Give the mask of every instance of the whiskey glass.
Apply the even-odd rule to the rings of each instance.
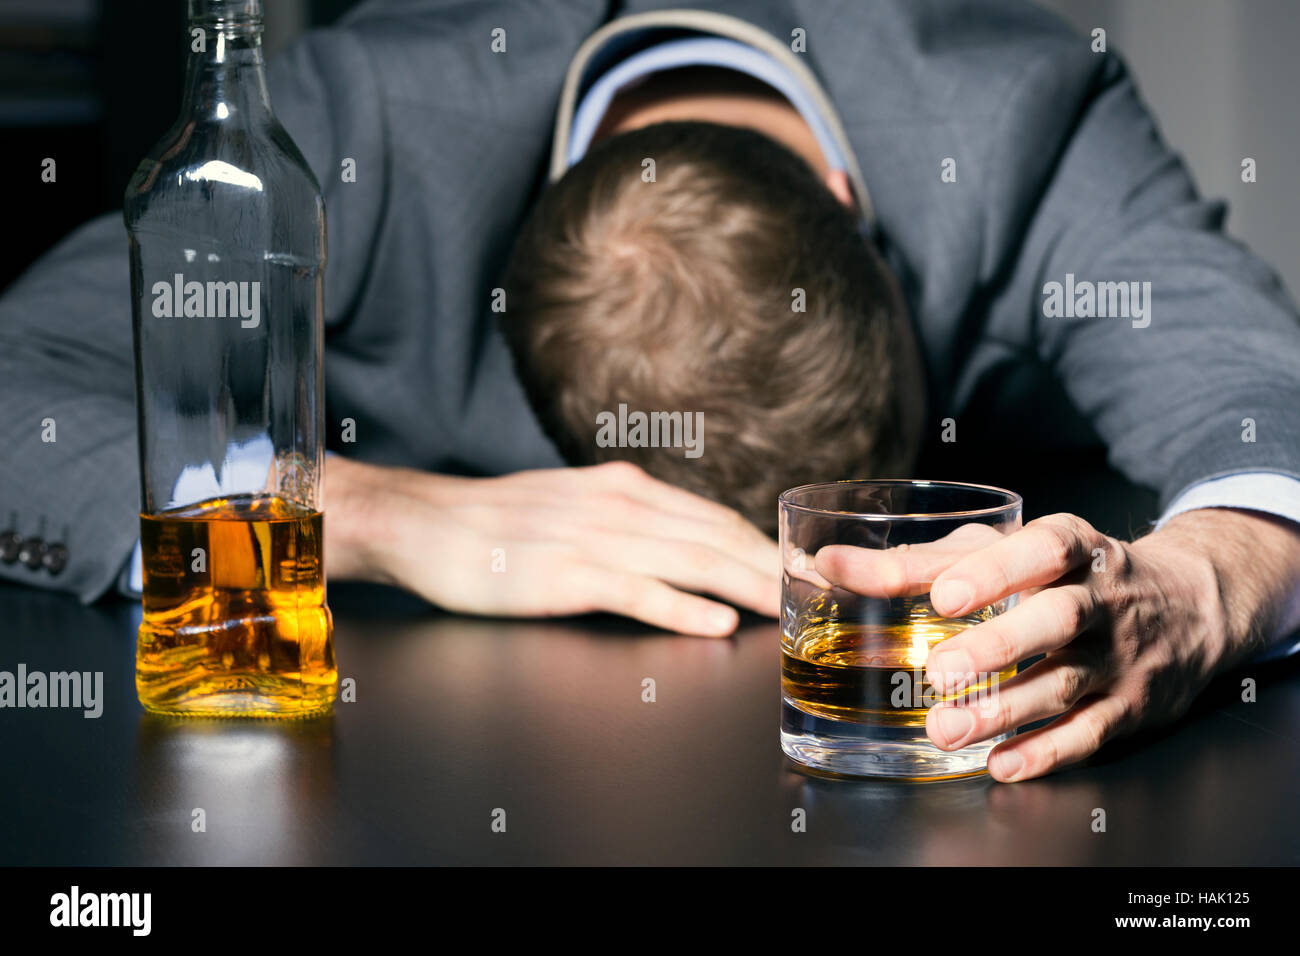
[[[814,771],[835,775],[923,780],[957,779],[986,772],[988,754],[1008,733],[949,753],[931,742],[924,731],[927,710],[938,703],[958,702],[966,706],[995,706],[999,683],[1015,674],[1015,665],[998,673],[978,674],[955,692],[941,693],[930,684],[925,669],[930,651],[940,642],[1011,608],[1016,596],[956,618],[939,616],[929,601],[930,584],[937,575],[963,557],[1021,528],[1021,496],[993,487],[937,481],[905,480],[859,480],[821,483],[792,488],[779,496],[779,539],[782,562],[781,636],[782,656],[781,747],[792,760]]]

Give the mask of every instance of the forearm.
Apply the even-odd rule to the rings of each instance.
[[[349,460],[337,455],[327,455],[325,469],[325,549],[327,574],[335,580],[358,580],[389,584],[397,584],[392,564],[392,555],[397,521],[401,510],[399,501],[408,482],[404,469],[379,466]]]

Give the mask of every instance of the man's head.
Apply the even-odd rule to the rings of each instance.
[[[505,277],[507,308],[502,321],[522,381],[540,421],[572,464],[629,459],[661,479],[735,507],[761,528],[775,528],[777,495],[786,488],[815,480],[903,475],[914,457],[923,396],[916,348],[894,278],[860,230],[857,217],[795,153],[753,129],[699,122],[663,122],[604,139],[547,191],[519,234]],[[631,411],[703,413],[703,454],[689,458],[681,447],[609,447],[597,442],[602,413],[615,413],[622,403]]]

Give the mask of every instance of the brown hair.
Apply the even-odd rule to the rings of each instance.
[[[521,230],[506,270],[504,327],[521,381],[542,424],[572,465],[625,458],[666,481],[730,505],[766,531],[776,527],[776,496],[787,487],[817,480],[903,475],[915,454],[923,396],[916,347],[895,279],[848,211],[799,156],[764,135],[746,129],[700,122],[670,122],[626,132],[601,142],[544,194]],[[680,448],[598,446],[597,416],[622,404],[633,410],[703,412],[705,453],[688,458]],[[643,160],[653,158],[655,181],[643,179]],[[807,311],[793,308],[802,289]]]

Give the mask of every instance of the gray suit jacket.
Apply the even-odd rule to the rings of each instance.
[[[998,410],[1000,431],[1018,441],[1042,432],[1044,382],[1056,381],[1071,406],[1049,422],[1075,422],[1060,442],[1102,440],[1115,467],[1168,501],[1190,483],[1214,475],[1261,468],[1300,476],[1300,323],[1274,272],[1220,232],[1223,207],[1200,200],[1183,166],[1161,141],[1119,59],[1099,54],[1047,13],[1012,0],[881,0],[840,4],[808,0],[721,0],[690,5],[739,15],[788,43],[794,27],[807,31],[807,60],[838,110],[874,202],[882,243],[907,292],[928,367],[933,428],[972,405]],[[534,0],[519,2],[406,0],[365,5],[336,28],[311,33],[270,66],[272,105],[322,182],[328,214],[329,256],[326,284],[326,421],[333,448],[370,461],[476,474],[560,464],[524,400],[488,305],[512,234],[544,181],[556,105],[566,68],[583,39],[613,15],[687,3]],[[137,537],[138,488],[126,239],[120,215],[109,215],[83,227],[37,263],[0,302],[0,523],[15,509],[26,534],[44,517],[49,538],[66,536],[70,564],[59,577],[0,563],[5,579],[72,590],[89,602],[113,585]],[[1121,319],[1044,319],[1043,283],[1076,279],[1150,281],[1153,322],[1142,330]],[[357,420],[357,443],[338,445],[341,419]],[[507,53],[489,50],[495,27],[507,29]],[[957,182],[941,182],[940,163],[955,158]],[[1242,442],[1242,418],[1257,421],[1257,441]],[[343,158],[356,160],[356,182],[340,181]],[[44,418],[56,419],[57,442],[40,440]]]

